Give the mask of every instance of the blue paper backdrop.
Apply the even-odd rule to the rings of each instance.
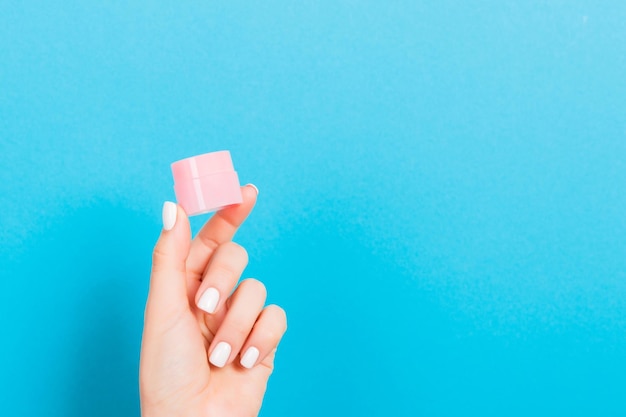
[[[159,232],[162,201],[173,198],[169,163],[185,156],[229,148],[242,182],[254,182],[260,189],[258,207],[235,239],[250,251],[247,274],[266,281],[270,300],[286,307],[290,323],[265,402],[262,416],[483,416],[626,415],[626,353],[626,3],[622,1],[243,1],[0,1],[0,321],[0,406],[6,416],[138,416],[137,373],[143,308],[147,289],[151,250]],[[194,231],[205,220],[193,219]]]

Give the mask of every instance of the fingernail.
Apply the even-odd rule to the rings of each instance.
[[[166,201],[163,206],[162,215],[163,229],[167,231],[171,230],[174,226],[176,222],[177,214],[177,208],[176,204],[172,202]]]
[[[209,361],[214,365],[221,368],[225,365],[230,355],[231,351],[231,347],[228,343],[224,342],[219,342],[216,346],[210,356]]]
[[[249,347],[246,351],[244,355],[242,357],[240,362],[242,366],[248,369],[252,368],[255,364],[259,356],[259,351],[257,348],[253,347]]]
[[[253,188],[256,192],[256,193],[258,197],[259,191],[258,189],[254,184],[250,183],[246,185],[249,186]]]
[[[197,304],[198,308],[210,314],[214,313],[216,309],[217,305],[219,301],[219,293],[216,289],[211,287],[206,290],[202,295],[199,300]]]

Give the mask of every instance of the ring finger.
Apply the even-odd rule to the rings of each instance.
[[[229,300],[229,307],[225,317],[209,348],[209,361],[214,365],[218,367],[222,367],[230,363],[238,354],[255,324],[260,313],[263,309],[266,298],[266,290],[264,285],[260,281],[253,279],[247,279],[242,282]]]

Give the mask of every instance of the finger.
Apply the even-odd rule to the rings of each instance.
[[[239,227],[251,212],[256,202],[258,191],[254,185],[249,184],[241,188],[243,202],[237,205],[227,207],[217,212],[202,228],[192,242],[187,262],[187,269],[190,279],[197,282],[202,276],[208,264],[209,260],[219,245],[232,239]]]
[[[196,295],[196,304],[198,308],[210,314],[217,312],[222,306],[230,293],[232,292],[248,262],[248,256],[246,250],[236,243],[229,241],[219,246],[215,252],[207,269]]]
[[[253,279],[247,279],[241,283],[230,299],[230,307],[209,348],[209,361],[214,365],[218,367],[222,367],[230,363],[238,354],[242,346],[247,338],[264,306],[266,298],[266,290],[264,285],[260,281]]]
[[[154,248],[150,287],[146,309],[146,321],[154,316],[156,322],[163,322],[163,318],[169,315],[189,306],[186,290],[186,261],[191,239],[191,234],[188,219],[183,209],[172,202],[165,202],[162,210],[163,230]]]
[[[270,305],[265,308],[260,315],[250,335],[241,350],[240,363],[243,367],[249,369],[260,363],[262,363],[271,369],[273,367],[274,353],[287,328],[287,320],[285,311],[281,307],[274,305]]]

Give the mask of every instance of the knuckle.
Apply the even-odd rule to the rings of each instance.
[[[247,251],[244,247],[237,244],[236,244],[238,249],[237,250],[239,251],[240,255],[244,261],[245,265],[246,263],[246,266],[249,260],[249,255]]]
[[[262,333],[262,338],[270,343],[276,343],[282,337],[282,333],[274,329],[265,329]]]
[[[245,268],[248,262],[248,255],[246,250],[241,246],[233,242],[228,242],[221,245],[217,251],[214,260],[209,268],[209,270],[213,269],[215,271],[228,271],[230,275],[236,275],[238,280],[239,275]]]
[[[235,242],[231,241],[230,241],[228,242],[227,242],[222,245],[222,249],[224,249],[230,251],[245,260],[246,264],[248,260],[248,253],[246,249],[242,246]]]
[[[267,291],[266,287],[262,282],[257,279],[253,278],[247,278],[241,282],[240,286],[247,291],[253,292],[254,294],[261,295],[264,300],[267,295]]]
[[[161,245],[157,243],[154,247],[153,249],[152,256],[153,263],[161,261],[166,258],[166,254]]]
[[[227,331],[231,334],[238,340],[242,340],[246,338],[250,332],[250,328],[251,328],[248,324],[241,320],[237,319],[233,319],[228,325],[229,330]]]
[[[199,233],[198,236],[202,244],[208,249],[210,253],[214,253],[215,250],[219,247],[219,243],[214,239],[210,237],[203,233]]]
[[[184,272],[185,270],[184,265],[177,261],[179,260],[172,259],[172,255],[163,249],[161,245],[156,245],[153,250],[152,255],[152,271],[164,271],[169,270],[179,272]]]
[[[287,316],[285,310],[281,307],[277,305],[273,304],[266,307],[267,312],[270,317],[269,317],[273,324],[272,329],[280,329],[280,333],[278,337],[280,337],[287,329]]]
[[[227,283],[231,281],[235,281],[239,278],[238,273],[236,268],[228,264],[216,264],[208,271],[207,276],[211,281]]]
[[[281,307],[277,305],[273,304],[272,304],[267,307],[267,308],[272,314],[278,318],[283,319],[281,320],[286,321],[286,314],[285,310]]]

